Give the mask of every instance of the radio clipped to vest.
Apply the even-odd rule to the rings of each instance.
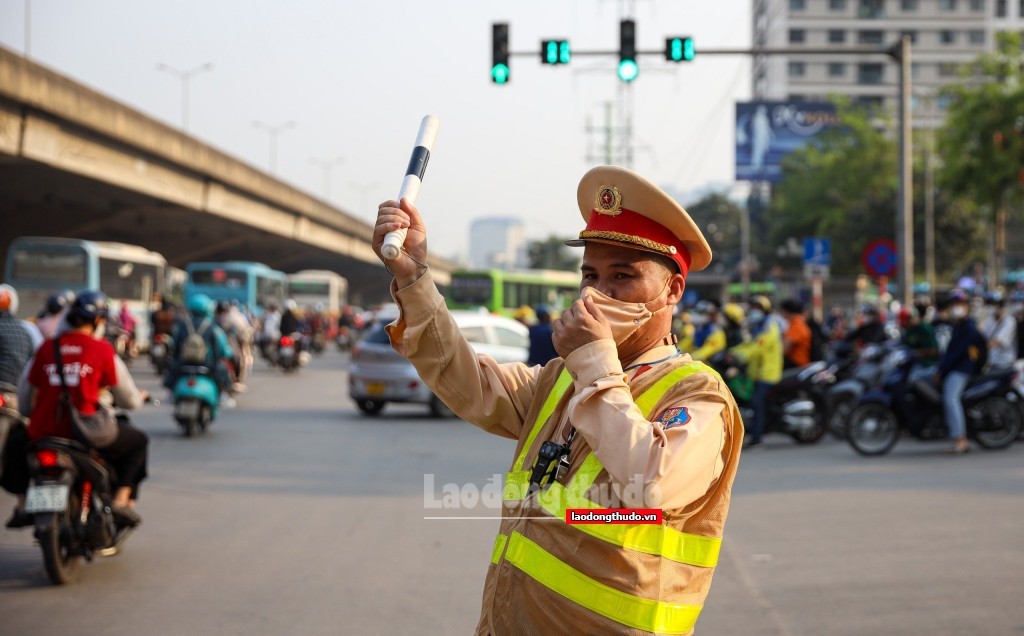
[[[576,434],[576,430],[573,426],[564,444],[559,444],[546,440],[541,446],[530,477],[530,493],[543,489],[553,482],[562,480],[567,472],[570,464],[569,457],[572,442]],[[557,460],[557,465],[553,463]]]

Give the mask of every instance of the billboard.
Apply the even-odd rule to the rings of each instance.
[[[839,124],[835,106],[828,102],[813,102],[757,101],[757,102],[736,102],[736,180],[778,182],[781,178],[781,162],[786,155],[805,144],[821,130]]]

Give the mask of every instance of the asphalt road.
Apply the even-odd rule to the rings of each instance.
[[[471,495],[508,467],[512,442],[486,435],[457,420],[432,420],[423,407],[390,406],[377,418],[362,417],[347,399],[344,358],[332,352],[290,377],[258,364],[249,392],[202,437],[185,440],[175,428],[168,405],[145,407],[133,420],[151,435],[151,476],[141,491],[144,523],[119,555],[82,566],[78,583],[60,588],[49,585],[30,531],[0,531],[0,635],[87,633],[108,635],[467,634],[475,627],[483,579],[497,525],[492,508],[439,509],[447,486]],[[942,446],[902,441],[888,457],[864,459],[833,439],[813,447],[798,447],[784,437],[769,437],[766,449],[744,455],[737,478],[721,561],[697,632],[703,634],[829,635],[1024,634],[1024,443],[1003,452],[973,452],[963,457],[945,457]],[[136,374],[144,386],[156,387],[155,376],[140,362]],[[0,513],[5,519],[14,501],[0,493]]]

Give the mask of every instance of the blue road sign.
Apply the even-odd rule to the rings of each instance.
[[[896,274],[897,268],[897,246],[892,240],[881,238],[869,242],[862,252],[862,263],[868,274],[874,277],[890,277]]]
[[[805,265],[822,266],[831,266],[831,245],[829,239],[818,237],[813,237],[804,239],[804,254],[803,261]]]

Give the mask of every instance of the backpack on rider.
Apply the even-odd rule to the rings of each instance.
[[[191,319],[186,319],[185,322],[189,332],[182,344],[181,355],[182,361],[188,364],[195,365],[202,365],[207,363],[208,348],[205,336],[212,323],[212,319],[206,318],[197,329]]]

